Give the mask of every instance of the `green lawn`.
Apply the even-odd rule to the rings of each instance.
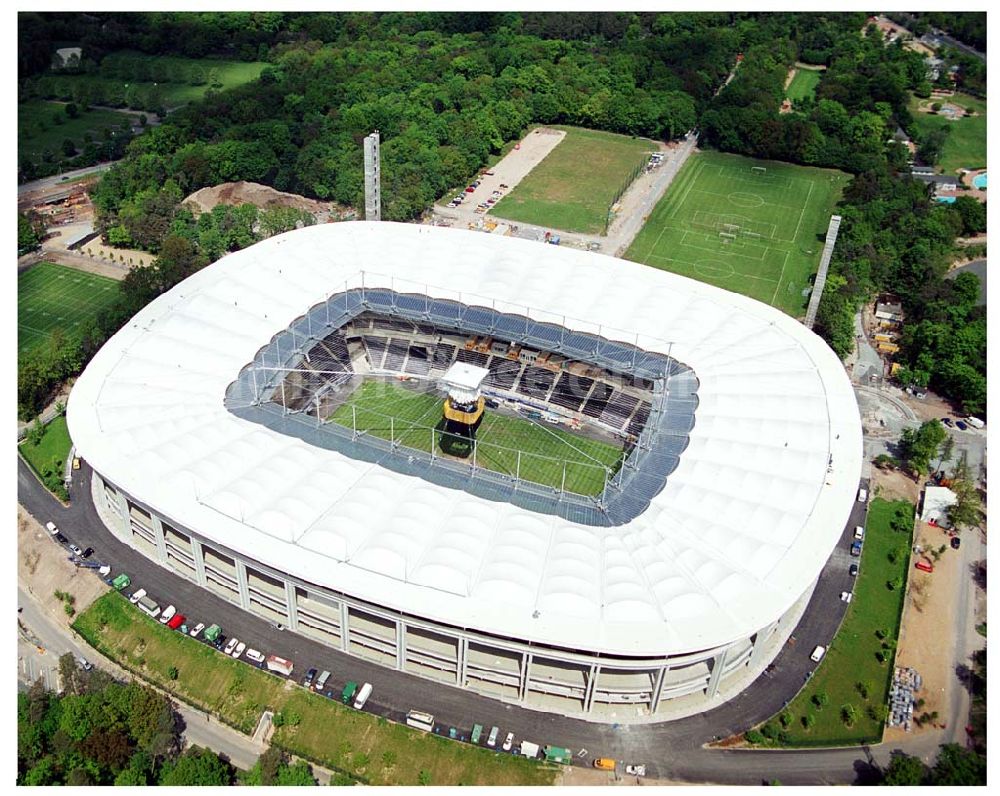
[[[116,96],[122,100],[128,87],[142,97],[155,86],[161,93],[163,103],[168,109],[202,98],[209,89],[225,90],[257,79],[268,63],[202,59],[192,59],[170,56],[152,56],[130,51],[120,51],[107,55],[102,63],[103,74],[48,74],[36,79],[34,86],[42,96],[68,100],[73,94],[73,86],[88,85],[94,88],[95,104],[111,104],[107,98]],[[142,70],[138,75],[131,65],[141,62]],[[193,84],[197,78],[201,84]]]
[[[918,134],[942,127],[948,128],[950,132],[943,147],[939,167],[944,173],[953,174],[961,168],[975,169],[987,166],[987,102],[958,92],[951,98],[921,100],[916,98],[911,99],[910,108]],[[919,111],[919,106],[927,107],[936,102],[950,102],[964,108],[969,108],[979,115],[968,117],[962,117],[953,121],[944,116]]]
[[[785,93],[786,97],[790,100],[795,101],[814,97],[816,88],[821,80],[822,75],[822,71],[797,68],[794,76]]]
[[[278,727],[271,743],[369,784],[417,785],[423,771],[425,783],[437,785],[551,785],[557,770],[513,755],[502,754],[429,735],[347,707],[338,702],[288,685],[287,681],[226,656],[143,615],[116,592],[108,592],[95,602],[75,620],[73,628],[99,651],[190,704],[215,713],[244,733],[251,733],[264,709],[282,713],[286,718],[299,716],[298,724]],[[336,693],[349,678],[349,672],[335,672],[331,682]],[[170,680],[170,667],[177,668],[177,680]]]
[[[60,415],[44,426],[45,434],[36,445],[27,440],[19,446],[20,452],[36,472],[41,475],[47,467],[51,466],[54,460],[59,462],[57,469],[61,472],[64,464],[71,448],[71,440],[69,435],[65,415]]]
[[[808,683],[786,709],[791,718],[785,743],[791,746],[835,746],[880,742],[884,721],[869,714],[887,704],[904,597],[903,588],[888,589],[887,583],[899,578],[906,583],[912,540],[913,506],[905,501],[890,502],[876,498],[871,504],[854,596],[840,630]],[[852,727],[847,726],[842,717],[842,708],[850,703],[858,712]],[[897,511],[907,520],[902,524],[911,529],[908,533],[895,530],[890,525]],[[828,695],[828,703],[820,709],[812,699],[821,692]],[[807,730],[802,722],[803,716],[813,716],[814,724]],[[780,727],[780,719],[776,717],[767,722],[776,730]],[[859,684],[866,684],[868,697],[862,696]],[[886,654],[884,663],[876,659],[878,653]],[[884,643],[876,634],[885,631]],[[895,562],[889,560],[890,552],[895,555]]]
[[[128,129],[135,116],[111,110],[93,109],[80,112],[77,118],[71,119],[66,116],[63,103],[40,100],[32,100],[18,104],[18,153],[20,158],[29,158],[33,161],[40,162],[46,149],[58,158],[63,157],[62,147],[65,139],[72,140],[78,150],[82,150],[84,143],[84,133],[90,133],[94,141],[101,141],[103,129]]]
[[[764,161],[711,151],[692,154],[626,253],[625,258],[670,271],[755,298],[799,318],[805,312],[811,278],[817,269],[830,217],[849,176],[838,171]]]
[[[522,479],[559,489],[563,486],[563,465],[565,461],[565,491],[583,495],[596,495],[603,491],[606,469],[615,470],[622,456],[622,448],[526,420],[500,415],[488,409],[477,434],[476,465],[511,476],[519,472]],[[349,400],[335,411],[329,420],[350,428],[355,422],[358,430],[385,439],[393,439],[408,447],[425,452],[443,453],[442,449],[469,462],[471,458],[464,446],[436,429],[442,417],[442,397],[434,393],[416,392],[390,383],[368,380],[363,383]]]
[[[578,128],[558,126],[567,135],[512,191],[494,206],[491,216],[562,230],[596,234],[603,232],[612,201],[634,169],[647,160],[649,153],[657,150],[657,146],[650,140]]]
[[[69,333],[79,330],[102,310],[111,305],[118,296],[118,284],[113,280],[49,262],[42,262],[18,275],[18,353],[20,358],[46,340],[53,329],[60,328]]]

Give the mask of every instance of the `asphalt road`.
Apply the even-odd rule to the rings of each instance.
[[[65,508],[48,493],[18,459],[18,500],[39,522],[55,521],[72,543],[96,548],[94,558],[111,564],[115,572],[124,571],[162,605],[172,603],[193,622],[219,623],[229,637],[235,636],[262,651],[293,659],[299,679],[311,666],[332,671],[329,690],[337,693],[347,680],[370,681],[376,688],[365,710],[397,720],[414,707],[434,713],[439,724],[454,726],[467,736],[473,723],[496,725],[522,739],[587,751],[574,762],[588,766],[594,756],[609,756],[627,762],[645,763],[650,777],[700,782],[747,784],[777,777],[785,784],[851,784],[871,768],[864,750],[751,751],[703,749],[703,743],[738,732],[776,713],[799,689],[814,666],[808,657],[815,644],[827,645],[839,626],[847,606],[839,600],[840,592],[851,587],[849,548],[855,525],[863,524],[866,505],[856,502],[840,541],[820,577],[811,600],[791,642],[778,654],[772,669],[735,698],[713,710],[684,719],[649,725],[620,725],[598,724],[498,702],[465,690],[443,686],[342,653],[292,632],[275,630],[269,624],[154,563],[115,538],[100,521],[90,497],[90,468],[85,463],[74,475],[71,506]],[[887,763],[889,750],[880,749],[877,756]]]
[[[977,302],[977,306],[983,306],[987,304],[987,259],[975,260],[952,270],[946,275],[945,279],[954,279],[959,274],[965,272],[970,272],[976,275],[980,282],[980,293]]]

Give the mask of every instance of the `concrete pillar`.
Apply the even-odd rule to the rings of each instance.
[[[126,540],[131,544],[132,531],[131,530],[129,509],[127,499],[124,494],[114,489],[114,493],[118,503],[119,508],[119,512],[116,516],[119,518],[122,538]]]
[[[591,711],[594,693],[596,689],[596,682],[601,670],[601,666],[595,664],[591,666],[587,681],[584,702],[584,712],[590,713]]]
[[[151,512],[150,514],[153,533],[158,552],[159,559],[162,564],[167,564],[167,554],[164,533],[161,520],[157,515]]]
[[[713,667],[708,682],[706,694],[709,698],[714,698],[717,694],[720,681],[730,648],[728,646],[714,657],[713,662]]]
[[[285,588],[286,612],[288,628],[293,631],[298,630],[296,589],[294,583],[285,579],[284,584]]]
[[[758,660],[767,641],[778,626],[778,621],[776,620],[766,627],[757,632],[752,642],[751,655],[748,657],[747,666],[751,666]]]
[[[521,674],[518,697],[520,703],[525,700],[531,665],[533,660],[533,655],[529,653],[522,654]]]
[[[235,562],[237,586],[239,595],[239,601],[241,608],[250,611],[250,600],[248,586],[248,582],[245,563],[240,559],[236,558]]]
[[[406,658],[406,646],[407,642],[406,631],[406,624],[402,619],[396,619],[396,669],[402,672],[405,668]]]
[[[194,561],[197,584],[206,588],[206,581],[204,557],[201,541],[192,537],[191,540],[192,552]]]
[[[463,637],[459,637],[457,647],[456,685],[464,687],[466,680],[466,671],[468,651],[468,640]]]
[[[665,679],[665,675],[670,669],[669,665],[664,665],[657,672],[650,705],[650,712],[655,713],[658,708]]]
[[[341,644],[341,650],[345,653],[349,651],[349,609],[347,604],[341,600],[340,605]]]

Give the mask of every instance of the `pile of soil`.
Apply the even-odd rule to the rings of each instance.
[[[184,203],[189,205],[196,216],[210,211],[219,204],[234,206],[245,204],[252,204],[262,209],[269,209],[277,207],[291,207],[311,213],[316,218],[317,224],[333,220],[342,220],[356,214],[352,209],[332,202],[323,202],[307,198],[300,195],[278,191],[268,186],[252,182],[238,181],[200,189],[186,198]]]

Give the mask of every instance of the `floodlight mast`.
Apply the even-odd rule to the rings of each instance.
[[[381,221],[380,174],[380,132],[376,130],[364,139],[364,169],[365,191],[365,219],[371,221]]]

